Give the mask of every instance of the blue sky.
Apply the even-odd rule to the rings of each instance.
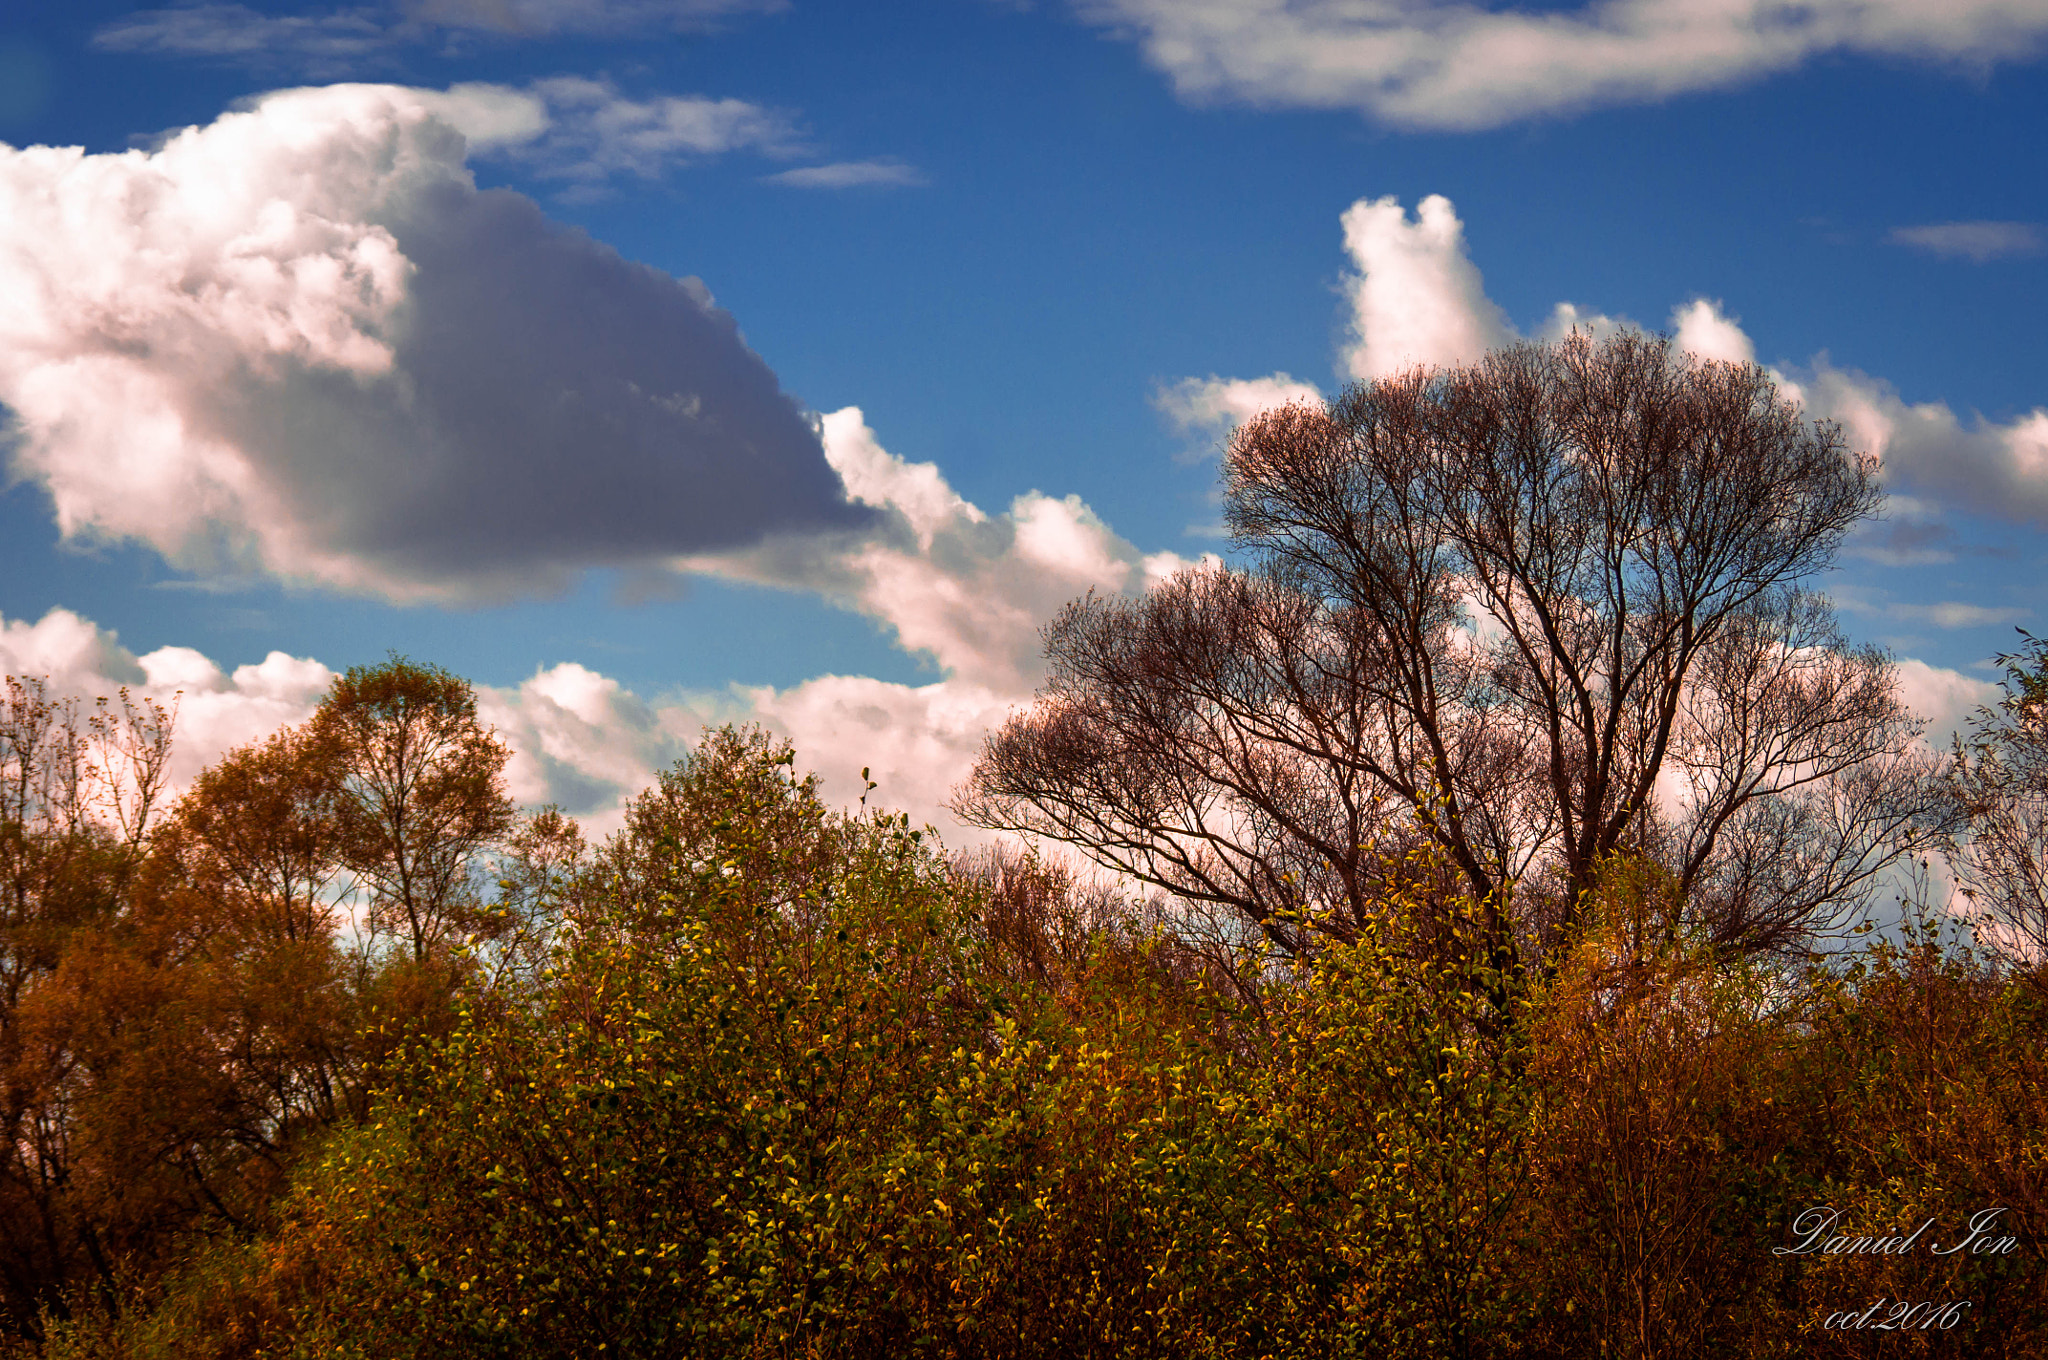
[[[1707,0],[1525,6],[1139,0],[846,4],[736,0],[423,0],[390,4],[149,6],[16,0],[0,30],[0,382],[13,484],[0,498],[0,663],[80,689],[183,690],[188,765],[304,713],[332,670],[402,651],[472,677],[520,753],[513,785],[599,820],[711,720],[755,718],[789,734],[843,794],[870,764],[889,799],[932,817],[987,726],[1035,686],[1035,628],[1082,589],[1129,589],[1226,544],[1214,535],[1214,450],[1231,417],[1265,399],[1580,321],[1629,320],[1757,358],[1884,460],[1894,505],[1827,581],[1852,635],[1894,648],[1913,699],[1942,724],[1987,695],[1985,659],[2043,621],[2048,515],[2048,175],[2048,0],[1822,0],[1798,10]]]

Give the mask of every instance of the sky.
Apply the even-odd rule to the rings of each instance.
[[[873,796],[958,837],[944,806],[988,731],[1040,684],[1039,628],[1086,591],[1131,591],[1230,547],[1220,530],[1216,455],[1233,424],[1266,405],[1576,327],[1663,329],[1698,354],[1767,364],[1786,392],[1880,460],[1890,500],[1824,581],[1852,638],[1892,649],[1904,691],[1938,737],[1995,694],[1993,657],[2047,622],[2048,504],[2048,0],[1648,0],[1478,5],[1419,0],[383,0],[341,5],[11,0],[0,29],[0,668],[87,697],[123,685],[179,703],[178,778],[310,711],[336,672],[400,653],[465,675],[515,754],[507,775],[522,802],[558,802],[599,831],[710,723],[757,722],[790,739],[836,800]]]

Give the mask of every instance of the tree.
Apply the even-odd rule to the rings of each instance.
[[[2036,969],[2048,958],[2048,641],[2023,632],[2024,648],[1996,659],[2005,669],[2004,696],[1994,705],[1978,709],[1967,740],[1957,737],[1947,783],[1954,804],[1943,847],[1967,898],[1987,916],[1989,940],[2004,956]]]
[[[108,1286],[118,1245],[108,1241],[90,1202],[110,1188],[105,1177],[94,1178],[71,1115],[87,1077],[65,1023],[63,972],[81,939],[92,940],[119,916],[141,861],[170,752],[172,717],[167,707],[120,692],[118,710],[103,699],[83,715],[76,699],[50,697],[45,680],[6,675],[0,690],[0,1326],[32,1332],[38,1308],[52,1301],[60,1287],[93,1277]]]
[[[200,775],[177,809],[175,837],[186,857],[186,874],[240,900],[258,933],[283,941],[326,940],[336,923],[332,887],[342,871],[337,815],[342,772],[328,750],[298,729],[283,729],[262,742],[232,752]]]
[[[1719,948],[1784,949],[1860,895],[1926,806],[1926,768],[1906,755],[1917,727],[1897,696],[1887,656],[1845,643],[1827,601],[1804,588],[1881,499],[1874,460],[1848,451],[1836,426],[1807,422],[1756,365],[1697,361],[1661,338],[1625,333],[1504,349],[1467,368],[1414,372],[1351,388],[1325,407],[1291,404],[1246,423],[1231,440],[1224,462],[1226,518],[1245,567],[1185,570],[1140,599],[1089,597],[1068,606],[1045,634],[1051,673],[1035,704],[992,735],[955,808],[968,822],[1070,842],[1109,868],[1235,915],[1284,950],[1308,948],[1319,930],[1350,938],[1416,863],[1448,868],[1434,895],[1442,946],[1485,948],[1504,961],[1544,957],[1575,928],[1608,860],[1624,849],[1663,861]]]
[[[334,818],[341,862],[369,891],[372,928],[401,932],[417,963],[426,958],[471,916],[478,900],[471,879],[481,857],[513,825],[514,809],[501,775],[510,752],[478,719],[475,696],[467,682],[437,667],[422,666],[395,656],[382,666],[352,668],[335,683],[306,729],[306,738],[338,776]]]

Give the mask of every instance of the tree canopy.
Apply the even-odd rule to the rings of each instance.
[[[1784,950],[1857,899],[1928,810],[1928,764],[1910,754],[1918,726],[1898,697],[1890,658],[1846,641],[1812,582],[1882,498],[1872,458],[1849,450],[1835,425],[1808,421],[1758,366],[1697,360],[1662,338],[1627,332],[1507,348],[1463,369],[1421,370],[1353,387],[1325,405],[1292,404],[1251,419],[1232,437],[1223,462],[1225,514],[1241,566],[1187,569],[1138,599],[1092,596],[1069,605],[1045,632],[1050,675],[1035,704],[992,735],[955,808],[970,823],[1065,841],[1115,871],[1234,915],[1288,950],[1321,933],[1354,934],[1416,843],[1434,847],[1449,872],[1436,897],[1439,934],[1476,933],[1501,958],[1542,958],[1573,930],[1604,863],[1623,850],[1654,857],[1677,875],[1677,896],[1723,948]]]

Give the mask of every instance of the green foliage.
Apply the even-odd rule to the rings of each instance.
[[[808,783],[786,778],[787,754],[747,744],[748,768],[734,770],[730,737],[636,807],[634,836],[612,859],[659,863],[660,893],[590,887],[537,1004],[498,1017],[469,1012],[446,1042],[421,1050],[365,1139],[336,1152],[352,1162],[334,1200],[305,1199],[303,1229],[344,1244],[326,1289],[372,1353],[671,1354],[680,1346],[782,1350],[797,1336],[909,1341],[919,1282],[879,1223],[900,1212],[904,1189],[892,1161],[943,1117],[932,1096],[980,1043],[989,1001],[975,990],[943,864],[901,821],[828,816]],[[780,855],[798,872],[777,876]]]
[[[217,1215],[144,1268],[77,1282],[42,1319],[41,1358],[268,1357],[1319,1357],[2018,1355],[2048,1350],[2039,1225],[2048,1170],[2048,1073],[2041,992],[1959,941],[1911,935],[1800,972],[1717,950],[1672,875],[1647,860],[1607,859],[1540,979],[1496,970],[1481,911],[1462,903],[1450,938],[1416,931],[1446,916],[1405,899],[1445,885],[1428,853],[1387,868],[1376,908],[1306,959],[1224,958],[1192,946],[1170,909],[1080,887],[1055,866],[996,854],[954,863],[898,816],[829,810],[786,746],[730,729],[716,733],[630,807],[624,831],[586,860],[572,823],[542,813],[511,837],[494,911],[517,926],[421,962],[401,947],[361,974],[301,957],[318,899],[228,870],[271,841],[228,836],[226,777],[161,842],[123,910],[94,927],[111,944],[64,960],[78,998],[136,998],[66,1040],[95,1075],[83,1129],[192,1130],[240,1227]],[[226,1152],[236,1126],[198,1118],[256,1090],[260,1074],[320,1069],[379,1092],[295,1127],[247,1122],[280,1150],[268,1181]],[[2000,1205],[2016,1246],[1996,1254],[1785,1253],[1803,1212],[1832,1208],[1844,1233],[1960,1236],[1970,1215]],[[1957,1328],[1909,1336],[1821,1329],[1825,1317],[1883,1298],[1971,1301]],[[207,1069],[178,1035],[221,1030],[239,997],[251,1033],[290,1061]],[[289,987],[304,985],[308,1036],[355,1017],[346,1063],[290,1050]],[[116,1041],[139,1016],[157,1039]]]

